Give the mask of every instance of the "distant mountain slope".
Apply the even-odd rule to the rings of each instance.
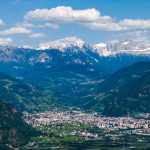
[[[39,111],[43,109],[44,110],[54,106],[55,99],[52,92],[50,91],[46,91],[41,88],[34,86],[30,84],[26,84],[19,80],[15,78],[9,76],[3,73],[0,73],[0,90],[1,94],[0,95],[0,99],[2,99],[7,102],[17,107],[19,110],[24,111]]]
[[[107,74],[107,70],[101,65],[99,60],[100,56],[87,47],[84,47],[83,49],[76,47],[70,47],[72,48],[68,48],[63,52],[57,49],[39,50],[33,50],[18,48],[8,48],[0,49],[1,56],[0,57],[0,71],[4,72],[13,76],[22,77],[26,77],[35,72],[38,74],[38,73],[42,73],[48,71],[64,71],[62,70],[72,71],[78,73],[82,73],[82,74],[90,76],[90,75],[95,76],[104,76]]]
[[[150,71],[150,61],[146,61],[137,63],[134,64],[120,69],[108,77],[101,80],[97,80],[94,82],[86,82],[88,83],[83,85],[86,85],[81,88],[87,89],[86,95],[82,95],[80,99],[76,104],[86,109],[91,109],[95,111],[103,112],[106,106],[104,105],[114,100],[120,89],[122,87],[129,82],[138,79],[143,76]],[[85,87],[89,87],[89,89]]]
[[[134,113],[138,113],[142,112],[146,113],[150,113],[150,71],[143,75],[143,76],[126,83],[120,88],[119,88],[117,93],[112,93],[114,94],[110,96],[108,101],[105,103],[105,107],[104,114],[108,115],[117,116],[130,114]]]
[[[37,132],[30,126],[24,122],[22,118],[22,114],[15,108],[7,103],[1,102],[0,103],[0,149],[3,150],[7,150],[11,149],[15,147],[19,147],[27,143],[29,140],[31,136],[35,136]]]
[[[139,62],[129,66],[125,67],[124,67],[121,69],[120,69],[114,73],[103,82],[104,83],[100,85],[100,89],[103,91],[110,90],[118,89],[120,87],[125,84],[125,83],[138,78],[142,76],[148,72],[150,71],[150,61],[142,61],[144,62]]]
[[[121,115],[127,115],[128,113],[139,112],[149,112],[149,104],[150,94],[149,96],[150,90],[150,80],[149,76],[150,72],[150,61],[144,61],[146,62],[142,62],[136,63],[132,65],[121,69],[116,72],[109,77],[100,84],[99,83],[98,89],[97,98],[95,102],[91,102],[87,107],[95,108],[95,106],[98,110],[103,111],[105,115],[110,115],[114,116]],[[145,92],[145,96],[143,95],[144,93],[142,92]],[[103,110],[100,109],[102,106]]]

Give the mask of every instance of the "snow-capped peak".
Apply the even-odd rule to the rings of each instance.
[[[29,45],[24,45],[19,48],[29,49],[33,49],[35,48]]]
[[[129,40],[125,40],[123,41],[116,41],[111,43],[103,44],[105,43],[96,44],[93,46],[94,50],[98,52],[101,56],[105,56],[114,55],[122,53],[128,54],[139,55],[150,55],[150,41],[140,42]]]
[[[99,53],[99,55],[103,56],[107,56],[111,55],[111,52],[107,50],[107,44],[103,43],[98,43],[100,44],[95,44],[93,47],[93,49]]]
[[[126,41],[121,44],[125,45],[129,44],[129,41]]]
[[[105,48],[106,48],[107,45],[104,43],[98,43],[100,44],[95,44],[94,47],[98,49]]]
[[[74,46],[75,47],[77,47],[82,48],[85,44],[85,43],[82,39],[75,37],[67,37],[62,39],[54,41],[53,41],[42,43],[40,44],[38,49],[40,50],[53,49],[58,49],[62,51],[64,51],[66,48]]]

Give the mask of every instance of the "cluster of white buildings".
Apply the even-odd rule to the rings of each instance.
[[[145,134],[150,134],[150,120],[146,119],[140,119],[129,117],[108,117],[100,116],[94,113],[85,113],[80,111],[64,112],[57,112],[54,111],[50,112],[41,113],[33,114],[25,114],[25,121],[30,124],[31,124],[35,127],[42,125],[53,125],[66,123],[71,124],[79,124],[89,125],[97,127],[101,129],[103,129],[107,132],[117,130],[123,129],[124,130],[132,129],[136,131],[141,134],[141,133]]]

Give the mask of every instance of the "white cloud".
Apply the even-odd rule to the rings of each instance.
[[[7,45],[13,42],[14,41],[10,38],[0,38],[0,45]]]
[[[112,31],[120,31],[125,29],[116,23],[111,22],[105,23],[97,22],[93,22],[91,23],[85,24],[85,26],[93,30],[97,30]]]
[[[32,38],[44,38],[46,35],[43,33],[32,33],[34,34],[30,34],[29,37]]]
[[[24,45],[20,47],[23,47],[21,48],[30,49],[34,49],[34,47],[30,45]]]
[[[145,20],[143,19],[129,19],[119,20],[115,19],[110,16],[102,16],[100,12],[97,10],[93,8],[92,9],[76,10],[70,7],[61,6],[59,7],[58,7],[50,9],[38,9],[31,11],[27,12],[24,18],[27,20],[34,21],[40,21],[45,22],[43,21],[49,22],[49,24],[45,24],[45,28],[47,26],[54,28],[51,26],[54,24],[60,25],[58,24],[65,23],[77,23],[87,27],[88,28],[94,30],[114,31],[132,30],[139,29],[150,29],[150,19]]]
[[[0,32],[1,35],[9,35],[22,34],[29,34],[33,32],[29,29],[22,27],[14,27],[9,29],[8,29]]]
[[[150,20],[136,19],[138,20],[134,19],[136,20],[132,19],[123,19],[125,20],[118,21],[112,20],[110,21],[106,21],[105,23],[100,22],[102,21],[93,22],[85,24],[88,28],[95,30],[99,30],[112,31],[121,31],[130,30],[145,29],[150,29]]]
[[[120,39],[127,39],[137,41],[142,41],[149,40],[150,36],[149,38],[149,34],[150,32],[147,30],[138,30],[140,31],[136,30],[138,31],[131,31],[120,33],[117,37]]]
[[[78,10],[74,10],[70,7],[61,6],[59,7],[58,7],[50,9],[37,9],[33,11],[29,11],[25,16],[25,19],[29,20],[44,21],[61,22],[88,22],[95,21],[99,19],[100,15],[99,11],[93,8],[94,9]]]
[[[37,25],[37,27],[44,28],[58,29],[59,29],[59,25],[55,23],[47,23],[43,24]]]
[[[27,22],[22,22],[24,23],[17,23],[16,26],[18,27],[31,28],[35,27],[35,25]]]
[[[119,22],[120,26],[122,26],[128,28],[150,28],[150,19],[148,20],[138,19],[132,20],[134,19],[125,19]]]

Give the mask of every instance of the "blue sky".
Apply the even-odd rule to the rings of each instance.
[[[150,6],[150,0],[1,0],[0,3],[0,44],[8,44],[20,46],[28,45],[33,46],[38,45],[43,42],[51,41],[67,37],[71,37],[73,36],[78,37],[90,43],[94,43],[107,42],[114,40],[132,39],[143,40],[149,40],[150,18],[150,14],[149,10]],[[46,13],[42,13],[44,8]],[[34,11],[38,8],[37,12]]]

